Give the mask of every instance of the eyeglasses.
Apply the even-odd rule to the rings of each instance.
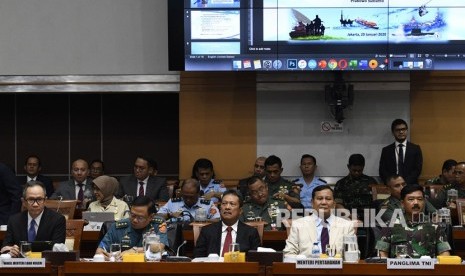
[[[45,199],[46,198],[38,198],[32,199],[34,198],[30,198],[26,199],[26,200],[29,205],[34,205],[32,204],[37,203],[39,205],[44,203]]]
[[[265,186],[261,186],[258,190],[250,190],[249,193],[253,196],[257,196],[261,194],[264,194],[266,190],[266,187]]]
[[[393,130],[396,132],[405,132],[409,129],[405,128],[398,128]]]
[[[137,220],[139,222],[144,222],[148,219],[145,217],[136,215],[136,214],[130,212],[130,215],[129,213],[131,220]]]

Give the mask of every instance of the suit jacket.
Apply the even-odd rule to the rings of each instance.
[[[196,243],[196,247],[194,249],[194,257],[207,257],[209,254],[214,253],[220,255],[221,249],[222,221],[219,221],[203,227],[202,228]],[[247,225],[239,220],[237,230],[236,243],[239,243],[241,252],[247,252],[250,250],[256,250],[260,245],[260,239],[259,235],[257,231],[254,227]]]
[[[46,189],[46,194],[49,199],[53,194],[54,192],[54,188],[52,180],[48,177],[40,174],[38,176],[37,174],[36,180],[39,181],[43,183]],[[17,180],[20,185],[23,186],[26,184],[27,180],[27,176],[17,176]]]
[[[56,212],[45,207],[42,216],[36,235],[36,241],[51,241],[54,243],[64,243],[66,236],[66,221],[64,216]],[[3,246],[20,245],[20,241],[28,241],[28,221],[27,210],[14,215],[9,219],[5,238],[3,242]]]
[[[21,209],[22,186],[18,184],[14,173],[9,167],[2,163],[0,163],[0,224],[4,225],[8,222],[8,218],[12,215],[19,212]]]
[[[76,190],[75,186],[74,179],[69,179],[71,180],[64,181],[59,183],[59,187],[57,189],[53,194],[50,199],[59,199],[62,197],[61,199],[66,200],[76,200]],[[91,193],[93,199],[94,199],[92,183],[92,179],[88,178],[87,177],[85,188],[85,194],[88,189]]]
[[[404,159],[403,172],[401,176],[403,177],[407,184],[418,184],[418,178],[420,174],[422,169],[422,165],[423,161],[421,148],[417,145],[409,142],[407,142],[406,152],[404,154]],[[379,166],[379,174],[382,180],[386,183],[386,178],[393,175],[397,173],[397,166],[395,150],[395,142],[382,149]]]
[[[307,216],[293,221],[289,235],[286,241],[286,245],[283,251],[284,254],[297,255],[304,255],[308,257],[311,257],[313,243],[318,241],[318,235],[315,218],[314,216]],[[333,215],[329,230],[329,244],[336,245],[338,250],[342,250],[343,242],[343,235],[355,235],[353,222]]]
[[[145,195],[156,201],[158,200],[165,201],[169,201],[169,195],[168,190],[166,184],[166,179],[161,177],[151,176],[148,179],[146,188]],[[135,198],[138,194],[138,186],[139,186],[137,178],[133,175],[129,175],[131,176],[124,177],[120,179],[119,191],[118,192],[117,197],[121,198],[125,195],[130,195]]]

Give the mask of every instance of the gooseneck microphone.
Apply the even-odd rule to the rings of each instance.
[[[177,249],[177,252],[176,256],[167,256],[166,261],[169,262],[191,262],[191,259],[189,257],[183,256],[179,256],[179,254],[180,248],[184,246],[187,242],[188,241],[184,240],[181,245],[179,245]]]
[[[179,257],[179,254],[180,248],[184,246],[187,242],[185,239],[182,244],[179,246],[178,246],[177,250],[176,257]]]

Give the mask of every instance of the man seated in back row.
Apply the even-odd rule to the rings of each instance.
[[[2,254],[7,252],[13,257],[20,257],[20,241],[27,241],[31,242],[38,241],[50,241],[53,243],[64,243],[66,236],[66,221],[64,216],[56,212],[45,207],[46,191],[44,185],[38,181],[30,181],[25,186],[23,194],[23,203],[28,210],[16,214],[10,217],[7,228],[7,232],[3,244],[1,251]]]
[[[206,220],[218,220],[220,217],[218,208],[209,200],[201,198],[199,194],[200,190],[200,183],[195,179],[190,178],[184,181],[181,187],[181,198],[171,198],[165,205],[161,207],[157,214],[166,219],[170,218],[177,221],[188,222],[192,221],[195,219],[197,211],[201,208],[206,212]]]

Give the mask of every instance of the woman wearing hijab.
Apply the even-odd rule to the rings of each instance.
[[[104,175],[98,177],[93,180],[93,188],[94,194],[97,200],[91,203],[88,208],[88,211],[95,212],[113,212],[114,214],[115,221],[119,220],[123,218],[127,218],[129,209],[128,205],[123,201],[116,198],[113,194],[118,190],[119,184],[116,178]]]

